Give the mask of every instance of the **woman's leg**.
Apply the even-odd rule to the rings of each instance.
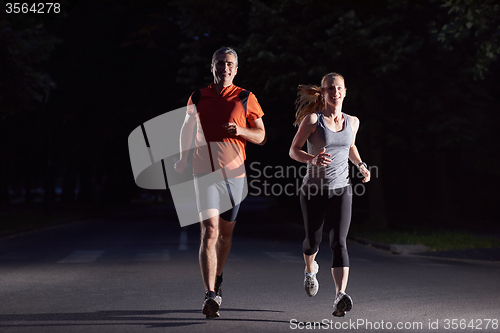
[[[317,250],[317,252],[311,255],[309,255],[303,254],[306,267],[306,271],[309,273],[313,273],[315,269],[315,265],[314,264],[315,258],[318,252]]]
[[[352,193],[352,188],[350,186],[336,190],[331,196],[331,200],[329,205],[331,209],[328,218],[331,218],[332,224],[332,228],[330,231],[330,245],[332,252],[332,276],[334,280],[336,288],[336,295],[340,291],[345,292],[349,274],[349,259],[346,241],[350,225],[351,219]]]
[[[349,267],[337,267],[330,269],[332,270],[332,274],[335,284],[336,291],[336,295],[338,295],[339,291],[345,292],[347,285],[349,273]]]
[[[325,210],[326,206],[325,197],[318,195],[312,196],[307,193],[307,190],[301,191],[300,200],[304,223],[305,234],[305,238],[303,242],[303,251],[305,264],[308,272],[310,273],[314,271],[313,263],[318,251],[322,239],[323,225],[326,211]]]
[[[320,266],[314,260],[319,250],[319,245],[321,241],[322,237],[324,217],[326,212],[325,207],[325,199],[329,198],[326,196],[318,195],[310,196],[311,193],[306,191],[301,191],[300,201],[304,220],[305,234],[305,238],[303,244],[303,253],[306,266],[304,280],[304,284],[305,290],[308,296],[312,297],[316,295],[319,289],[319,284],[316,275]]]

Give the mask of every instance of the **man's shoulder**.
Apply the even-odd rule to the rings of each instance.
[[[235,85],[233,85],[235,90],[235,91],[239,92],[244,91],[250,91],[246,89]]]
[[[207,94],[211,92],[213,88],[212,89],[212,84],[208,86],[200,89],[195,90],[194,93],[196,93],[198,91],[203,94]]]
[[[238,97],[242,100],[247,100],[251,93],[251,91],[245,89],[240,87],[236,87],[238,88],[237,91]]]
[[[238,94],[242,94],[251,95],[255,96],[253,92],[251,90],[240,87],[236,87],[238,92]]]
[[[231,92],[230,96],[231,95],[233,96],[248,97],[251,93],[252,92],[244,88],[237,86],[233,84]]]
[[[191,99],[193,103],[197,105],[201,99],[199,98],[203,96],[205,99],[207,96],[211,96],[213,94],[212,89],[212,85],[207,86],[207,87],[194,90],[191,94]]]

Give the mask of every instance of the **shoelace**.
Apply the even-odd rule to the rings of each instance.
[[[306,278],[306,284],[309,288],[310,287],[315,285],[314,276],[315,275],[307,275]]]

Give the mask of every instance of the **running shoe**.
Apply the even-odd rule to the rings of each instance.
[[[202,313],[205,314],[207,319],[216,318],[220,316],[219,312],[220,304],[218,301],[217,296],[214,291],[207,291],[205,297]]]
[[[222,298],[221,284],[223,281],[222,273],[220,276],[216,276],[215,289],[217,303],[218,302],[221,306]]]
[[[340,290],[334,302],[333,307],[334,310],[332,314],[337,317],[342,317],[346,314],[345,313],[351,310],[353,305],[352,298],[347,294],[341,291]]]
[[[319,271],[319,267],[318,263],[314,260],[314,270],[312,273],[308,273],[306,268],[303,274],[305,274],[304,283],[305,290],[308,296],[312,297],[316,295],[319,289],[319,283],[316,277],[316,275]]]

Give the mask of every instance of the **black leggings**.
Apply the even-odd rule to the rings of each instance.
[[[307,186],[303,186],[300,197],[300,201],[302,210],[306,235],[303,244],[303,253],[307,255],[312,255],[318,251],[322,238],[323,229],[329,230],[330,245],[332,253],[332,267],[349,267],[349,260],[346,241],[351,219],[352,191],[351,185],[338,189],[326,191],[315,191],[321,193],[316,193],[312,189],[308,194]]]

